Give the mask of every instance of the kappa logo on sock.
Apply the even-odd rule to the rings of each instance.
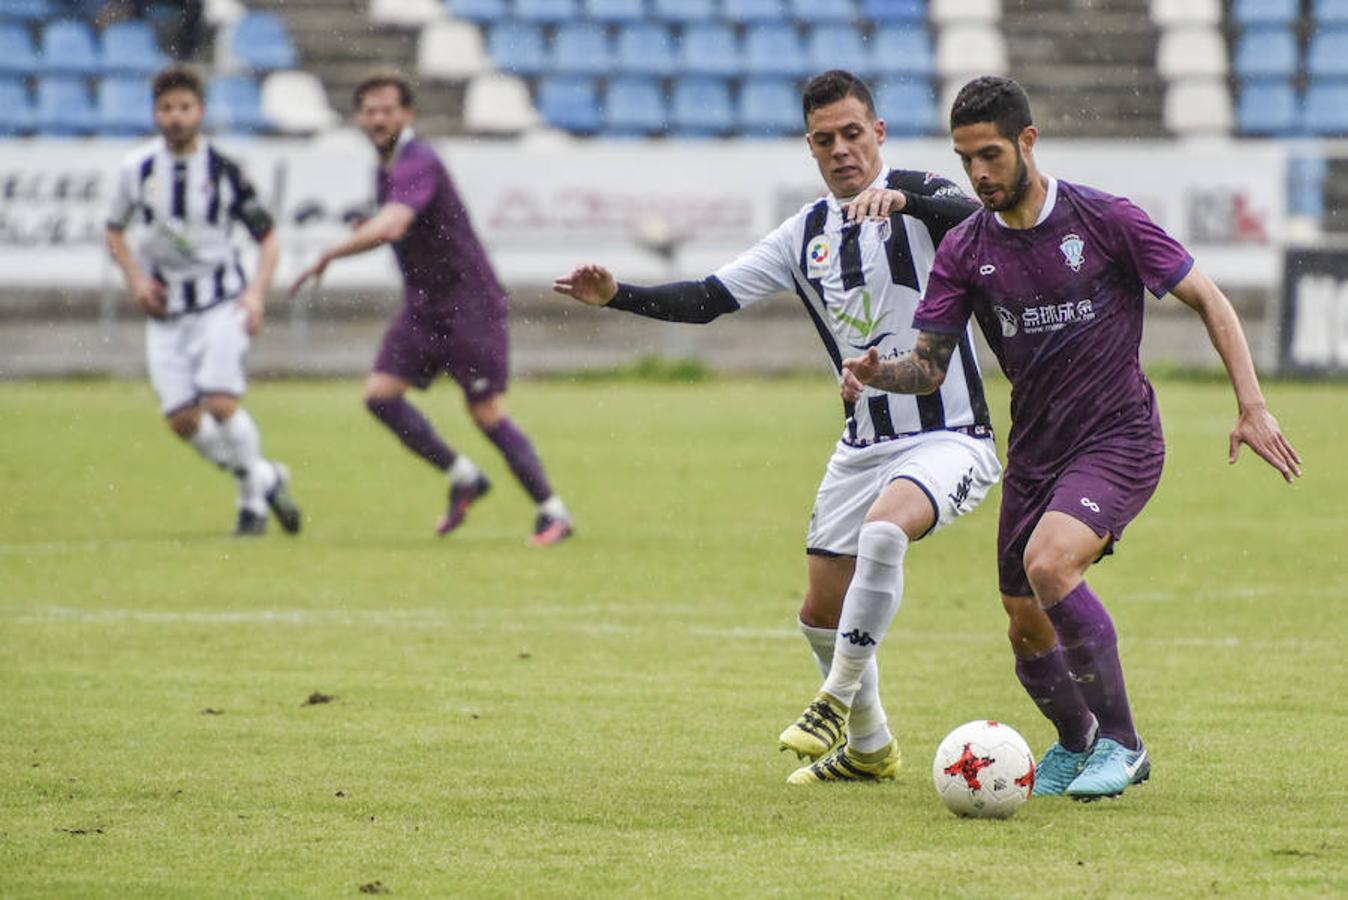
[[[1078,684],[1090,684],[1095,682],[1096,678],[1095,673],[1085,672],[1083,673],[1069,672],[1071,679]]]
[[[877,645],[877,643],[868,632],[862,632],[858,629],[854,628],[852,631],[843,633],[839,636],[846,638],[851,644],[864,647]]]

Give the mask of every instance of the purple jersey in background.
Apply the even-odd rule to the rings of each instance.
[[[417,215],[403,238],[393,247],[406,283],[405,298],[413,318],[451,319],[473,314],[502,315],[507,308],[507,298],[472,227],[471,222],[445,168],[431,146],[416,138],[402,139],[390,167],[377,173],[377,199],[380,204],[395,202],[412,208]]]
[[[1141,369],[1138,353],[1142,334],[1144,287],[1162,297],[1188,274],[1194,262],[1186,250],[1129,200],[1083,186],[1052,180],[1041,221],[1030,229],[1009,229],[989,209],[980,210],[949,233],[938,249],[926,290],[913,318],[916,329],[958,335],[973,314],[1012,385],[1008,462],[1023,475],[1053,476],[1075,454],[1111,437],[1148,438],[1160,446],[1162,438],[1151,387]]]

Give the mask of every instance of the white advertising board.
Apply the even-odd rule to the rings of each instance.
[[[823,190],[803,141],[582,143],[533,148],[495,141],[436,141],[504,282],[511,287],[540,286],[580,262],[599,262],[633,282],[701,277],[746,247]],[[1196,145],[1163,142],[1091,143],[1043,141],[1038,154],[1042,168],[1056,176],[1132,197],[1189,248],[1219,283],[1273,288],[1280,280],[1281,233],[1285,200],[1285,157],[1278,145],[1261,142],[1220,142]],[[103,247],[104,210],[116,165],[133,144],[107,141],[0,141],[0,281],[8,289],[92,289],[117,282]],[[241,161],[280,222],[282,281],[346,231],[352,216],[369,209],[373,199],[373,155],[358,144],[226,140],[220,147]],[[389,252],[338,262],[328,269],[327,285],[351,289],[396,290],[397,274]],[[964,177],[946,140],[886,144],[886,161],[892,166],[937,171],[964,185]]]

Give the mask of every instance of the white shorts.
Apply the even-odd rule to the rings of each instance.
[[[151,384],[159,399],[161,412],[167,415],[195,404],[202,395],[212,393],[242,396],[246,387],[245,360],[250,341],[245,326],[246,313],[237,302],[225,301],[199,313],[186,314],[170,320],[148,319],[146,333],[147,360]]]
[[[930,534],[977,507],[1002,474],[993,439],[977,438],[953,431],[934,431],[857,448],[840,443],[830,459],[818,491],[806,538],[807,553],[834,556],[856,556],[859,531],[872,504],[888,484],[901,477],[911,480],[923,490],[937,513]]]

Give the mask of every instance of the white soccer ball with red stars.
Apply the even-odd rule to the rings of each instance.
[[[936,791],[946,806],[957,816],[979,818],[1009,818],[1028,800],[1033,788],[1035,773],[1034,758],[1026,741],[1011,727],[993,720],[977,720],[961,725],[946,736],[937,749],[933,764],[933,777]]]

